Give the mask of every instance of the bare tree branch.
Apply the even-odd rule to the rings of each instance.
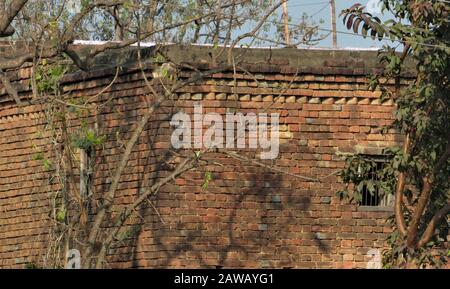
[[[406,173],[407,172],[401,171],[398,177],[397,185],[395,193],[395,218],[397,227],[400,233],[404,236],[407,234],[407,228],[403,212],[403,194],[405,185]],[[411,141],[410,138],[410,133],[407,133],[404,144],[403,149],[404,154],[408,153]]]
[[[423,178],[423,187],[419,197],[417,205],[412,217],[407,234],[407,247],[412,248],[420,247],[418,242],[418,238],[417,234],[420,221],[430,198],[433,189],[433,185],[436,178],[436,175],[442,167],[447,161],[450,156],[450,137],[445,149],[445,150],[437,162],[431,173]],[[426,234],[423,236],[421,244],[426,243],[425,241],[430,238],[431,238],[430,234],[433,235],[435,226],[437,222],[443,218],[442,214],[446,214],[447,210],[444,206],[443,211],[439,211],[433,218],[429,224],[427,228]]]
[[[431,239],[434,235],[435,234],[435,230],[438,226],[445,218],[450,212],[450,203],[438,210],[437,212],[430,221],[420,240],[417,244],[418,249],[419,248],[425,246]]]
[[[154,102],[148,109],[137,125],[126,145],[125,151],[122,156],[113,178],[109,191],[105,194],[103,204],[96,215],[88,237],[88,242],[91,246],[86,249],[84,256],[91,256],[97,238],[102,224],[106,215],[106,213],[113,203],[115,194],[119,185],[120,179],[127,164],[133,148],[142,132],[155,111],[165,100],[170,98],[170,95],[179,89],[193,82],[195,82],[209,75],[223,71],[230,67],[225,66],[218,69],[213,69],[203,73],[194,76],[185,81],[181,82],[173,87],[172,89],[164,94],[157,93],[152,86],[149,86],[150,91],[155,98]]]
[[[106,253],[109,247],[119,231],[122,227],[125,222],[138,206],[140,206],[148,197],[157,193],[160,188],[172,181],[179,176],[184,173],[194,168],[197,162],[195,156],[186,158],[186,159],[179,164],[173,172],[153,185],[142,194],[131,204],[126,207],[121,214],[111,230],[107,233],[107,237],[105,239],[102,243],[102,247],[96,262],[96,268],[101,268]]]
[[[25,105],[19,98],[17,90],[12,86],[8,77],[4,72],[1,68],[0,71],[0,79],[8,94],[12,96],[18,106],[23,106]]]
[[[243,34],[238,37],[234,40],[230,46],[228,53],[228,64],[232,64],[232,51],[235,46],[242,40],[246,38],[251,37],[256,34],[266,21],[269,16],[277,9],[282,5],[284,1],[280,1],[269,9],[252,30],[252,31]]]
[[[0,37],[4,37],[11,36],[16,31],[10,25],[11,23],[19,12],[28,1],[29,0],[13,0],[10,4],[6,9],[2,11],[0,9]]]
[[[39,56],[40,59],[46,59],[55,57],[59,54],[56,48],[46,46],[42,48],[38,47],[37,46],[34,52],[28,52],[21,55],[16,56],[13,58],[0,58],[0,69],[4,71],[12,69],[16,69],[19,68],[26,63],[32,62],[35,59],[36,53],[35,51],[37,51],[41,50],[43,52]]]

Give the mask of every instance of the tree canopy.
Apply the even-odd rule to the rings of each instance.
[[[347,166],[341,173],[344,182],[348,185],[346,190],[340,192],[341,196],[360,200],[363,187],[373,188],[378,185],[385,194],[395,195],[395,216],[393,220],[394,232],[388,240],[392,248],[385,253],[385,266],[406,266],[411,267],[433,265],[445,260],[449,253],[445,249],[449,227],[448,218],[450,210],[450,88],[449,84],[450,68],[450,4],[446,1],[421,1],[383,0],[383,11],[392,14],[393,18],[384,22],[364,10],[364,6],[357,4],[342,12],[344,24],[355,32],[376,39],[391,39],[393,44],[384,46],[380,53],[380,61],[385,64],[384,72],[374,76],[370,84],[371,89],[381,89],[383,98],[392,98],[396,103],[395,120],[391,126],[385,128],[385,132],[393,128],[405,135],[403,146],[385,149],[390,161],[382,168],[376,171],[377,181],[372,180],[369,175],[375,164],[370,158],[357,155],[349,157],[346,162]],[[415,80],[405,86],[400,83],[400,78],[405,69],[405,58],[411,58],[416,63]],[[402,48],[402,53],[395,52],[397,48]],[[439,252],[442,258],[435,255]]]

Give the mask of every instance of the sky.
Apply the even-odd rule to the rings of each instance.
[[[335,0],[336,6],[337,27],[337,31],[341,31],[347,33],[351,33],[354,35],[348,35],[341,33],[337,33],[337,44],[339,48],[361,48],[382,47],[383,43],[391,43],[390,41],[386,42],[381,42],[377,40],[373,40],[369,37],[366,39],[353,33],[353,31],[348,30],[344,25],[342,21],[342,17],[339,17],[340,12],[344,9],[351,7],[354,3],[359,3],[368,7],[371,6],[369,2],[376,2],[376,0]],[[324,23],[319,24],[320,28],[331,29],[331,14],[330,1],[324,0],[288,0],[288,12],[293,22],[297,19],[304,13],[310,16],[316,23],[320,23],[320,19],[323,19]],[[321,41],[316,47],[332,48],[332,35],[329,35],[326,39]],[[375,13],[374,15],[378,16],[382,20],[388,19],[388,16]],[[323,34],[328,34],[328,32],[322,31]]]
[[[383,15],[375,11],[370,9],[370,7],[374,7],[382,0],[335,0],[336,6],[337,28],[337,42],[338,48],[379,48],[388,43],[392,45],[392,42],[388,41],[382,41],[374,40],[369,37],[365,38],[358,34],[354,34],[353,31],[347,29],[343,23],[342,18],[338,16],[342,10],[350,7],[356,3],[360,3],[368,8],[367,10],[382,20],[390,19],[388,15]],[[330,0],[288,0],[288,13],[291,19],[291,24],[299,23],[301,16],[305,13],[322,29],[328,30],[332,29],[331,24],[331,15]],[[320,34],[325,35],[329,36],[313,47],[328,48],[332,48],[332,35],[327,31],[320,31]],[[250,30],[253,28],[253,24],[245,28],[244,30]],[[281,16],[281,8],[279,8],[278,15],[280,15],[280,22],[282,21]],[[240,34],[247,31],[240,30],[235,33]],[[79,0],[69,0],[70,2],[79,3]],[[323,19],[323,23],[319,22]]]

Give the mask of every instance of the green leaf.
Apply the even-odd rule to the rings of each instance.
[[[204,177],[204,181],[202,187],[205,190],[207,190],[209,186],[209,182],[212,181],[213,177],[211,172],[206,172]]]
[[[52,164],[50,160],[46,159],[43,161],[43,166],[45,171],[51,170],[50,169]]]
[[[66,213],[66,209],[63,207],[59,209],[56,215],[56,220],[59,222],[63,222],[65,221]]]
[[[432,160],[435,161],[436,159],[436,151],[431,151],[430,155]]]

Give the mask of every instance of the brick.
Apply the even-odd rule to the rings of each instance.
[[[385,246],[385,237],[392,230],[383,222],[389,213],[358,211],[356,205],[342,204],[333,193],[343,187],[336,176],[328,177],[326,183],[317,183],[270,171],[248,162],[243,162],[211,150],[205,157],[211,162],[172,180],[151,200],[156,209],[138,210],[145,222],[132,243],[112,249],[107,262],[113,268],[137,266],[149,268],[240,267],[350,268],[363,267],[368,247],[381,248]],[[378,128],[392,120],[393,101],[380,102],[379,92],[366,91],[368,66],[361,60],[338,59],[327,67],[300,67],[299,74],[287,59],[274,59],[270,64],[242,64],[258,81],[258,86],[251,75],[229,71],[214,74],[203,81],[180,88],[174,101],[164,103],[152,118],[134,147],[119,185],[111,217],[119,216],[121,207],[134,201],[139,194],[156,180],[166,176],[188,151],[178,150],[179,156],[168,152],[172,128],[169,124],[171,114],[180,110],[192,115],[194,103],[201,101],[205,112],[215,112],[222,116],[227,112],[278,112],[281,116],[281,142],[279,158],[265,162],[292,174],[314,177],[327,176],[343,166],[343,159],[335,151],[379,152],[379,148],[402,141],[397,131],[390,131],[385,137],[379,134]],[[0,268],[18,268],[46,249],[46,241],[38,236],[46,236],[49,200],[48,193],[62,190],[58,183],[48,184],[49,172],[41,172],[42,161],[33,159],[33,148],[43,149],[46,158],[51,156],[51,148],[48,144],[49,132],[38,138],[35,133],[44,130],[46,105],[32,105],[18,109],[0,88],[0,222]],[[99,98],[98,104],[112,98],[111,104],[86,117],[89,125],[97,124],[108,136],[103,148],[96,151],[97,157],[93,178],[94,196],[98,199],[111,185],[111,170],[117,167],[123,152],[122,142],[128,138],[136,122],[146,111],[146,89],[140,70],[137,66],[121,73],[111,91]],[[95,95],[108,85],[115,71],[104,69],[87,73],[83,72],[65,76],[63,90],[72,92],[74,97],[87,97]],[[31,71],[18,71],[13,81],[21,81],[21,95],[30,94],[27,82]],[[260,152],[246,148],[237,152],[252,159]],[[70,130],[76,130],[81,122],[76,115],[72,115]],[[185,79],[193,75],[189,70],[182,70],[179,77]],[[214,177],[203,187],[207,170]],[[201,70],[212,66],[206,63],[193,65]],[[137,217],[128,222],[130,227],[141,219]],[[292,79],[291,85],[281,96],[277,97]],[[149,76],[152,68],[147,66]],[[167,256],[173,257],[168,263]]]

